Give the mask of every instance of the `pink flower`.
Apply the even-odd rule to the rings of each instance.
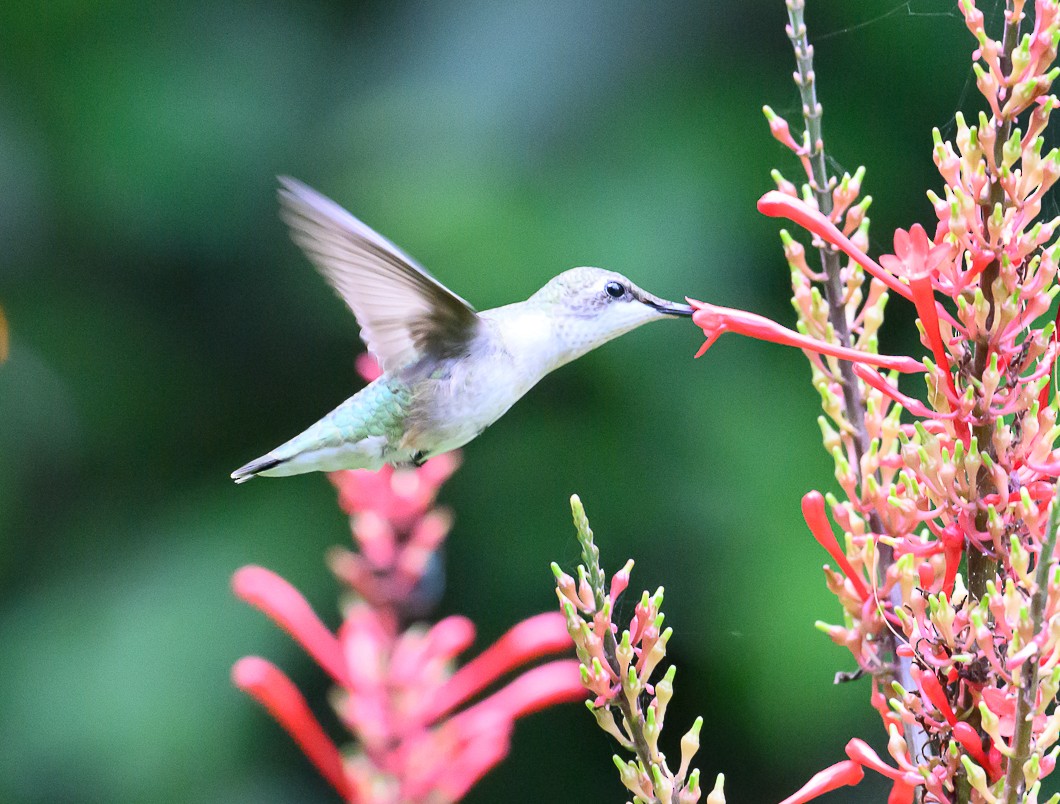
[[[915,305],[937,365],[944,372],[950,394],[951,403],[956,404],[958,395],[952,378],[950,357],[944,346],[939,326],[937,305],[932,287],[932,277],[938,274],[940,265],[952,262],[953,247],[945,244],[936,245],[928,239],[923,227],[916,223],[908,233],[898,228],[894,235],[895,255],[884,255],[879,259],[883,266],[897,276],[907,278]]]
[[[893,291],[911,300],[912,296],[910,290],[860,249],[827,218],[816,209],[799,199],[777,191],[769,191],[760,198],[757,206],[759,211],[768,216],[788,218],[850,256],[867,271]]]
[[[910,804],[913,799],[914,788],[923,781],[883,762],[873,749],[860,739],[854,738],[847,743],[846,750],[849,759],[837,763],[816,774],[796,793],[783,800],[780,804],[804,804],[842,786],[855,786],[864,778],[864,768],[869,768],[893,780],[892,790],[887,804]]]
[[[801,788],[795,793],[781,801],[780,804],[803,804],[841,787],[848,786],[856,786],[864,777],[864,771],[859,764],[850,760],[843,760],[817,773]]]
[[[239,661],[233,671],[234,682],[269,710],[346,801],[385,802],[454,801],[506,755],[514,720],[548,706],[585,697],[576,660],[551,660],[532,669],[524,669],[532,660],[568,650],[571,645],[563,615],[547,612],[516,625],[487,650],[454,673],[449,665],[474,640],[474,627],[466,618],[450,617],[425,630],[399,631],[393,615],[360,602],[349,609],[337,637],[325,628],[301,595],[279,576],[256,566],[237,571],[233,583],[236,595],[264,612],[285,630],[329,673],[338,685],[337,708],[340,718],[359,742],[364,760],[345,763],[285,674],[264,660],[252,656]],[[522,671],[516,678],[490,693],[489,689],[509,673]],[[390,780],[386,785],[373,783],[373,778]],[[392,795],[369,793],[390,788]],[[489,693],[468,707],[468,700]]]
[[[428,574],[451,524],[448,512],[432,508],[440,487],[458,466],[458,454],[437,456],[416,469],[336,472],[329,476],[339,491],[339,503],[348,514],[357,551],[335,550],[328,556],[334,572],[357,596],[345,608],[337,635],[324,625],[301,594],[280,576],[261,567],[247,566],[233,574],[234,593],[272,618],[328,673],[337,688],[332,700],[341,722],[356,741],[356,749],[343,756],[315,719],[299,692],[280,670],[256,656],[240,660],[233,670],[234,682],[265,706],[345,800],[370,804],[412,804],[456,801],[507,754],[515,721],[542,708],[586,697],[575,660],[554,658],[531,668],[534,661],[569,651],[572,646],[562,614],[545,613],[519,623],[478,656],[454,671],[454,660],[474,643],[476,629],[469,619],[452,615],[428,627],[406,625],[411,618],[423,614],[438,586]],[[374,365],[362,358],[358,368],[371,380]]]
[[[451,517],[447,510],[432,507],[442,485],[459,466],[459,452],[450,452],[432,458],[419,467],[396,469],[388,465],[378,471],[350,470],[329,473],[329,478],[339,491],[339,504],[350,517],[351,531],[359,551],[335,549],[328,557],[334,573],[372,605],[396,607],[405,615],[415,616],[427,610],[441,591],[441,585],[424,581],[437,551],[450,529]]]
[[[365,470],[344,470],[331,473],[327,476],[338,490],[340,507],[351,516],[370,512],[400,528],[406,527],[414,520],[424,515],[433,503],[440,488],[459,466],[459,454],[450,452],[432,458],[416,469],[396,469],[388,464],[376,472]]]
[[[881,355],[840,346],[806,336],[783,327],[767,318],[746,311],[712,305],[689,298],[688,302],[694,309],[693,322],[702,328],[708,339],[696,354],[696,358],[705,353],[722,334],[730,331],[749,337],[795,347],[853,362],[890,369],[906,373],[919,373],[925,370],[923,364],[911,358]]]
[[[872,704],[884,721],[893,768],[858,740],[847,744],[848,761],[893,779],[890,802],[909,802],[918,786],[927,802],[959,799],[958,775],[975,801],[1017,800],[1055,768],[1055,663],[1060,651],[1060,589],[1055,562],[1060,454],[1057,404],[1050,377],[1057,363],[1059,314],[1054,312],[1060,256],[1054,242],[1060,219],[1042,219],[1043,200],[1060,179],[1060,150],[1046,151],[1047,125],[1059,102],[1048,93],[1060,70],[1055,64],[1060,33],[1060,1],[1009,4],[994,40],[974,0],[958,4],[977,43],[973,68],[987,108],[970,123],[958,111],[951,142],[935,129],[933,157],[945,187],[929,194],[937,221],[895,231],[893,253],[874,260],[866,253],[868,198],[857,204],[861,176],[821,177],[820,164],[806,165],[811,138],[818,137],[804,26],[796,13],[791,20],[808,134],[803,140],[767,110],[773,135],[794,151],[807,175],[801,190],[774,170],[777,190],[761,196],[760,212],[792,220],[815,236],[823,271],[810,271],[804,247],[782,231],[801,336],[734,310],[699,309],[694,317],[712,343],[725,330],[806,348],[822,403],[821,429],[844,499],[829,497],[830,517],[845,535],[836,541],[822,495],[812,492],[802,501],[805,521],[840,571],[826,570],[826,583],[843,607],[843,625],[817,625],[872,674]],[[915,304],[921,341],[932,358],[923,360],[924,386],[897,387],[894,364],[873,363],[859,352],[875,352],[884,320],[883,287]],[[836,763],[788,801],[806,801],[858,776],[849,764]],[[851,361],[852,367],[819,358],[820,354]],[[814,157],[822,156],[823,142],[812,142]]]
[[[285,674],[268,661],[257,656],[248,656],[239,660],[232,668],[232,679],[234,684],[257,700],[288,732],[325,779],[348,801],[354,800],[351,787],[345,772],[340,752],[318,723],[301,694]]]
[[[995,687],[988,687],[982,690],[982,699],[987,707],[999,721],[998,731],[1002,737],[1011,738],[1015,730],[1015,720],[1017,705],[1017,694],[1015,690],[1006,690]],[[1039,730],[1045,727],[1046,715],[1042,714],[1035,717],[1034,722],[1034,729]]]
[[[829,554],[841,568],[861,600],[865,600],[870,596],[859,573],[854,570],[847,557],[840,548],[833,533],[827,517],[823,495],[816,491],[811,491],[804,496],[802,502],[802,512],[807,525],[818,542]]]

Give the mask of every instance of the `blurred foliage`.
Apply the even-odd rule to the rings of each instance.
[[[331,801],[331,795],[284,733],[228,683],[228,667],[240,654],[264,653],[290,671],[330,724],[322,675],[282,634],[230,596],[227,577],[242,563],[260,562],[292,580],[334,624],[337,586],[323,566],[324,549],[349,537],[329,484],[320,474],[233,486],[227,472],[310,424],[358,387],[352,358],[360,346],[352,319],[291,243],[276,215],[274,175],[287,172],[317,187],[404,247],[481,309],[523,298],[565,267],[588,263],[619,270],[663,297],[690,295],[793,321],[776,223],[754,213],[773,166],[791,158],[770,139],[760,106],[798,116],[782,0],[698,2],[314,2],[291,0],[57,3],[0,6],[0,301],[9,323],[11,355],[0,376],[0,801],[214,802]],[[865,683],[831,686],[833,671],[850,668],[847,656],[813,629],[813,620],[841,617],[820,578],[822,556],[800,523],[799,498],[809,488],[832,488],[830,462],[820,449],[816,397],[799,353],[728,336],[698,363],[690,360],[701,339],[691,324],[668,323],[640,330],[548,378],[465,452],[465,465],[442,493],[458,517],[448,550],[448,589],[440,612],[471,615],[484,645],[515,621],[555,605],[549,560],[571,568],[578,559],[566,501],[577,490],[590,510],[607,569],[634,556],[640,585],[665,585],[678,689],[668,717],[673,744],[698,712],[706,716],[700,764],[707,780],[724,770],[731,801],[774,801],[839,757],[849,736],[880,737]],[[930,126],[952,130],[952,114],[969,95],[971,39],[946,1],[819,1],[808,8],[829,150],[847,169],[866,163],[876,250],[890,248],[889,229],[932,219],[923,191],[940,183],[930,160]],[[623,801],[607,743],[577,706],[520,723],[511,757],[476,789],[471,801]],[[894,302],[885,348],[908,348],[910,312]]]

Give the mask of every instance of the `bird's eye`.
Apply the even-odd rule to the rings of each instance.
[[[611,297],[615,299],[621,298],[625,295],[626,291],[625,287],[620,283],[616,281],[609,281],[604,285],[605,292]]]

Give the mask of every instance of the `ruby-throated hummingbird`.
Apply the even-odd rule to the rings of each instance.
[[[332,201],[296,180],[281,177],[279,195],[283,218],[291,228],[292,237],[357,318],[363,340],[384,371],[381,376],[296,437],[231,473],[237,484],[258,476],[283,476],[309,472],[415,464],[468,443],[500,417],[546,374],[632,329],[667,316],[691,316],[692,308],[649,295],[619,273],[590,267],[573,268],[556,276],[527,300],[477,313],[467,302],[443,286],[406,254]]]

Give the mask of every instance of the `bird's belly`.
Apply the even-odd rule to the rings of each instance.
[[[428,425],[422,434],[431,443],[411,444],[419,451],[429,454],[437,454],[465,445],[502,416],[534,383],[510,372],[491,371],[460,372],[440,382],[428,405],[424,406],[424,420]],[[413,441],[421,440],[418,433],[409,433]]]

